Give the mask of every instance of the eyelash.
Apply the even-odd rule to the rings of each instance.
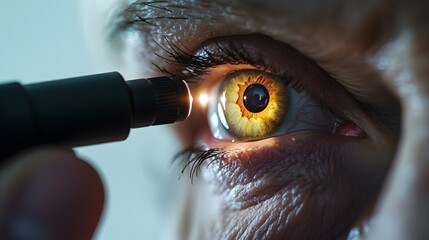
[[[158,57],[168,62],[171,66],[175,68],[173,71],[160,67],[156,64],[153,65],[159,70],[174,77],[180,77],[187,80],[191,80],[197,77],[201,77],[207,74],[209,68],[213,67],[217,65],[228,63],[240,63],[246,60],[244,60],[239,62],[235,59],[230,58],[231,55],[226,54],[222,56],[216,56],[218,57],[223,57],[219,59],[214,57],[210,52],[206,51],[207,56],[198,56],[189,54],[190,50],[186,48],[183,44],[179,43],[180,46],[176,44],[172,43],[167,39],[165,39],[169,49],[166,48],[160,44],[156,43],[167,55],[167,57],[164,57],[159,54],[156,54]],[[180,70],[179,72],[175,72],[174,70]]]
[[[154,63],[152,64],[160,71],[175,78],[182,79],[191,85],[201,82],[205,75],[209,72],[210,68],[224,64],[236,65],[241,64],[249,64],[261,71],[266,71],[270,69],[265,66],[255,64],[247,52],[242,48],[231,46],[227,49],[217,44],[217,52],[221,52],[221,54],[214,54],[207,50],[204,50],[204,54],[196,55],[188,54],[192,51],[188,49],[183,45],[179,43],[179,45],[171,43],[168,39],[165,39],[169,49],[164,47],[158,43],[156,44],[167,54],[167,58],[159,54],[155,54],[160,58],[167,62],[174,70],[169,70]],[[299,91],[304,90],[303,86],[291,76],[284,76],[287,85],[290,84]]]
[[[189,176],[192,184],[194,177],[198,177],[201,168],[204,162],[208,162],[207,167],[211,165],[217,158],[222,156],[226,154],[227,152],[220,149],[216,148],[205,150],[201,147],[190,146],[185,148],[176,154],[173,158],[172,162],[178,162],[182,167],[180,174],[183,175],[186,169],[189,167]]]

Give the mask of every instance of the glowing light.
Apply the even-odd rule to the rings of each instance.
[[[227,129],[229,129],[229,126],[224,114],[224,110],[223,112],[222,107],[220,103],[217,104],[218,108],[217,110],[218,116],[223,126]]]
[[[222,103],[223,110],[226,110],[226,92],[225,90],[222,94],[221,98],[220,99],[221,105]]]
[[[199,97],[199,101],[201,105],[201,106],[205,107],[208,103],[209,101],[209,97],[206,93],[202,93],[202,95],[201,93]]]

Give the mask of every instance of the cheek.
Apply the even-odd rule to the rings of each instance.
[[[226,231],[231,236],[235,236],[258,239],[336,239],[341,235],[345,233],[354,222],[357,214],[361,211],[362,206],[357,206],[356,202],[362,203],[357,194],[344,185],[334,189],[331,182],[323,185],[317,182],[307,174],[303,175],[297,173],[289,183],[284,183],[288,187],[274,185],[263,187],[252,187],[252,196],[248,195],[248,201],[244,202],[227,201],[229,206],[240,207],[242,210],[223,209],[223,231]],[[230,193],[241,194],[248,190],[237,187],[231,189]],[[334,179],[329,180],[333,182],[339,182]],[[229,237],[225,239],[235,239]],[[247,228],[247,232],[243,231]]]
[[[369,148],[367,140],[349,140],[328,136],[314,136],[303,138],[296,137],[297,143],[291,145],[286,137],[280,140],[276,148],[262,149],[253,152],[249,151],[233,154],[218,161],[213,161],[204,172],[204,178],[208,181],[216,196],[220,196],[221,210],[226,231],[232,236],[243,234],[243,230],[237,228],[237,224],[245,226],[245,229],[253,229],[249,234],[265,239],[280,236],[284,239],[335,239],[348,231],[355,222],[359,214],[374,201],[379,190],[385,172],[384,159],[377,159],[378,153]],[[367,155],[362,155],[363,149],[367,149]]]

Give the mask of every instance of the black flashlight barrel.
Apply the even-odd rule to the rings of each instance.
[[[184,120],[190,113],[191,98],[187,85],[183,81],[165,77],[125,81],[118,72],[109,73],[24,85],[17,83],[12,83],[0,85],[0,158],[4,158],[29,147],[46,144],[53,144],[72,147],[123,140],[127,138],[130,128],[135,128],[161,124],[166,124]]]

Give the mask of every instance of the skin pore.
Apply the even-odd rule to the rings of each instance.
[[[183,187],[177,231],[179,239],[348,239],[422,239],[429,234],[424,226],[429,214],[427,205],[426,177],[428,152],[425,147],[429,133],[425,131],[429,117],[427,99],[429,88],[427,78],[427,22],[423,9],[428,6],[422,1],[286,1],[180,1],[154,3],[138,2],[130,5],[126,0],[103,3],[97,14],[110,16],[108,22],[88,33],[95,36],[102,33],[105,38],[94,37],[99,52],[108,59],[128,77],[157,76],[169,73],[194,79],[200,76],[192,86],[194,94],[209,91],[231,72],[245,67],[267,71],[283,76],[282,71],[292,72],[295,78],[308,80],[304,87],[309,96],[317,96],[334,115],[353,123],[365,131],[365,137],[358,138],[322,133],[316,131],[287,133],[251,142],[231,142],[214,138],[208,126],[207,109],[197,105],[190,119],[177,127],[184,145],[221,149],[225,152],[202,164],[198,177],[193,178],[193,186],[185,177],[181,180]],[[175,50],[179,49],[194,57],[218,51],[220,44],[230,52],[233,45],[246,50],[247,58],[232,64],[225,61],[206,68],[204,73],[188,71],[189,61],[174,61]],[[299,75],[308,70],[308,76]],[[266,46],[278,46],[273,50]]]

